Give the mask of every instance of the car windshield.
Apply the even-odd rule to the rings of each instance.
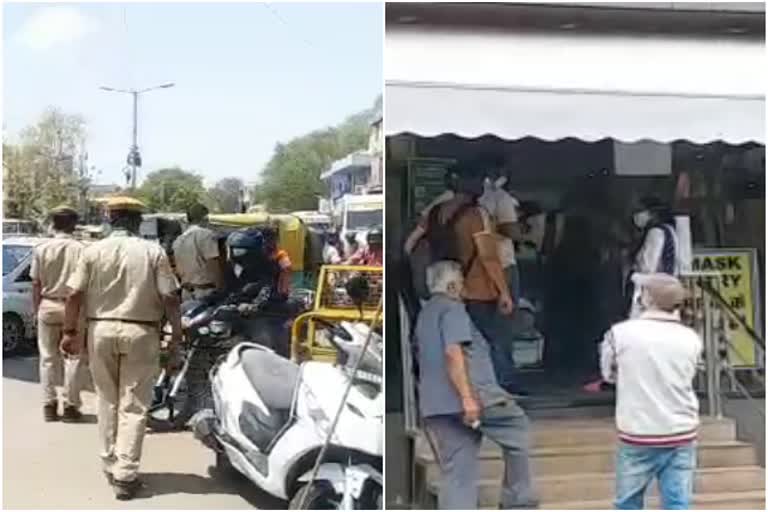
[[[36,231],[34,223],[30,222],[7,221],[3,223],[3,234],[35,234]]]
[[[348,211],[347,216],[347,229],[352,230],[359,230],[381,225],[383,224],[383,211],[379,208],[378,210]]]
[[[3,260],[2,264],[3,270],[3,276],[7,275],[15,269],[18,265],[31,251],[33,247],[20,245],[3,245]]]

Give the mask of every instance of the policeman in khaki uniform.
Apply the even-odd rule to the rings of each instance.
[[[80,412],[81,370],[85,365],[85,358],[65,358],[59,349],[63,329],[65,304],[68,293],[65,281],[74,273],[85,245],[72,237],[79,217],[77,212],[70,207],[61,206],[50,211],[55,233],[54,238],[41,244],[34,249],[30,273],[33,283],[33,302],[38,324],[38,342],[40,366],[40,379],[43,389],[43,412],[45,421],[50,422],[58,420],[58,403],[56,387],[64,385],[62,422],[78,422],[82,416]]]
[[[202,299],[223,286],[222,262],[217,239],[213,231],[206,227],[209,211],[203,204],[194,204],[187,210],[187,218],[191,226],[174,241],[173,250],[177,271],[181,279],[183,290],[182,300]]]
[[[65,329],[62,350],[77,354],[82,348],[82,340],[78,338],[77,319],[84,307],[88,324],[88,345],[94,384],[99,398],[98,420],[104,473],[113,487],[118,500],[132,499],[142,485],[137,478],[148,409],[151,404],[153,383],[159,370],[160,326],[164,310],[173,330],[170,364],[176,365],[176,349],[181,339],[181,325],[178,294],[179,287],[166,254],[159,244],[143,240],[137,236],[145,207],[140,201],[126,197],[111,198],[107,204],[112,231],[108,237],[86,248],[76,271],[67,282],[73,293],[67,299]]]

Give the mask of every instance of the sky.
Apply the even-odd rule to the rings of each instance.
[[[341,122],[346,116],[370,107],[382,90],[383,3],[274,3],[61,4],[3,4],[3,132],[11,138],[38,119],[48,105],[82,115],[87,121],[89,165],[97,167],[97,184],[124,184],[123,170],[131,140],[132,96],[98,90],[101,85],[124,89],[142,89],[173,81],[174,88],[155,90],[139,97],[139,144],[143,161],[140,177],[153,170],[174,165],[201,173],[209,186],[221,177],[238,176],[249,182],[255,181],[277,143]]]

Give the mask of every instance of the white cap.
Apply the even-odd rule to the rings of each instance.
[[[670,311],[676,309],[681,306],[685,298],[686,291],[681,282],[675,277],[665,273],[643,274],[635,273],[632,277],[633,282],[638,286],[643,288],[647,291],[655,306],[663,310]]]

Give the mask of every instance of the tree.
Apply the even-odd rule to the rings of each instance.
[[[86,171],[84,150],[86,137],[85,123],[82,116],[64,113],[55,107],[49,107],[38,122],[22,131],[19,144],[3,144],[4,187],[6,200],[4,204],[5,215],[26,218],[42,217],[53,207],[62,203],[68,203],[76,206],[81,198],[82,186],[88,182],[88,175]]]
[[[138,196],[153,210],[161,212],[185,212],[188,207],[197,202],[210,203],[203,185],[203,178],[196,173],[184,170],[178,167],[157,170],[148,174],[138,191]]]
[[[263,181],[253,193],[259,202],[265,202],[270,211],[291,211],[317,208],[318,197],[326,194],[326,188],[319,177],[335,161],[354,151],[367,148],[370,122],[382,103],[379,96],[373,108],[351,116],[338,126],[315,131],[285,143],[277,143],[273,156],[262,172]]]
[[[241,195],[245,187],[242,179],[231,177],[225,178],[217,182],[214,187],[209,190],[208,194],[212,203],[217,211],[223,213],[240,213],[241,201]]]

